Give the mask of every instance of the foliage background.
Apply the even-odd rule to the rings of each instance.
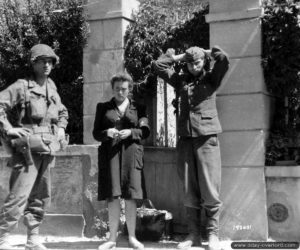
[[[276,99],[275,115],[272,124],[270,136],[267,142],[266,165],[274,165],[277,160],[294,160],[299,161],[300,157],[299,147],[300,143],[300,115],[299,111],[300,103],[300,52],[300,9],[299,0],[262,0],[264,11],[262,18],[263,40],[263,49],[262,62],[265,80],[268,90]],[[189,11],[193,16],[180,16],[180,11],[175,12],[178,6],[167,5],[166,9],[154,0],[142,1],[140,10],[135,16],[136,22],[130,25],[125,36],[125,68],[133,77],[134,81],[142,81],[151,73],[151,61],[156,59],[170,47],[175,49],[176,53],[181,53],[187,48],[194,45],[209,48],[209,26],[205,22],[204,15],[208,14],[209,4],[202,4],[196,8],[189,6]],[[178,72],[185,67],[181,64],[176,64],[175,68]]]
[[[129,25],[125,34],[125,68],[133,77],[134,81],[141,81],[145,79],[151,71],[151,62],[156,59],[169,48],[174,48],[177,53],[181,53],[191,46],[199,46],[205,48],[209,48],[209,26],[205,21],[205,15],[208,14],[208,4],[187,5],[185,10],[176,5],[163,6],[155,0],[142,1],[139,10],[134,16],[135,21]],[[194,13],[188,16],[187,13]]]
[[[182,53],[188,48],[192,46],[209,47],[209,26],[205,21],[205,15],[208,14],[208,4],[200,3],[196,1],[164,1],[151,0],[149,1],[142,1],[139,10],[134,16],[135,22],[130,25],[125,34],[125,68],[132,76],[135,82],[148,81],[155,81],[152,86],[157,86],[156,104],[156,108],[154,116],[156,121],[151,127],[158,127],[154,132],[156,136],[155,140],[151,141],[151,145],[161,146],[174,147],[176,143],[176,118],[174,115],[177,109],[176,94],[174,94],[174,89],[168,86],[162,80],[157,84],[157,77],[151,77],[151,62],[156,59],[169,48],[174,48],[176,53]],[[178,62],[175,66],[175,71],[185,70],[185,64]],[[153,88],[148,91],[150,96],[153,92]],[[148,107],[154,104],[147,103]]]
[[[0,89],[3,89],[18,79],[27,75],[29,71],[28,56],[30,48],[37,43],[43,43],[47,44],[53,48],[60,58],[60,64],[51,72],[51,77],[56,84],[63,103],[68,108],[70,117],[67,131],[70,135],[70,143],[82,144],[83,140],[82,136],[83,124],[82,119],[83,115],[82,111],[83,97],[83,79],[82,75],[83,67],[83,48],[86,42],[87,28],[83,12],[82,4],[82,0],[58,0],[54,1],[40,0],[26,0],[22,1],[14,0],[5,0],[1,3],[0,10]]]
[[[270,136],[267,144],[266,165],[274,165],[277,160],[299,160],[299,153],[300,139],[299,141],[300,123],[299,109],[300,103],[300,20],[300,1],[290,0],[263,0],[264,14],[262,18],[263,40],[263,49],[262,64],[264,71],[264,76],[269,92],[276,97],[275,117],[274,118]]]

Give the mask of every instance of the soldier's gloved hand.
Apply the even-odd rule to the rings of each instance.
[[[57,137],[58,141],[63,140],[65,140],[65,129],[60,127],[59,127],[57,131]]]
[[[29,136],[30,134],[30,129],[26,128],[12,128],[7,131],[7,136],[11,137],[18,138],[25,136]]]

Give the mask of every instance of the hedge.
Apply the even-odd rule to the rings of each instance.
[[[266,165],[273,165],[278,160],[298,160],[298,149],[300,145],[299,141],[300,119],[299,115],[300,97],[300,29],[299,24],[300,8],[299,1],[287,0],[263,0],[264,14],[262,18],[263,40],[263,49],[262,64],[264,71],[264,75],[268,90],[271,94],[275,96],[276,101],[275,114],[269,139],[267,142]]]
[[[0,89],[3,89],[19,78],[24,77],[28,71],[28,57],[29,49],[37,43],[44,43],[54,48],[55,52],[60,56],[60,63],[51,74],[51,78],[55,81],[63,102],[69,110],[70,117],[67,131],[70,135],[70,143],[82,144],[83,140],[82,136],[83,124],[83,113],[82,109],[83,99],[83,79],[82,75],[83,67],[83,48],[86,42],[87,28],[81,0],[45,1],[47,0],[28,0],[24,1],[10,0],[4,0],[0,5]]]

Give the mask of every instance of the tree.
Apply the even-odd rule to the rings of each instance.
[[[174,48],[178,54],[191,46],[198,46],[208,48],[209,46],[209,26],[205,21],[205,15],[208,14],[208,4],[204,4],[189,6],[189,10],[182,11],[177,5],[164,7],[158,4],[156,0],[152,0],[148,1],[143,1],[138,11],[134,16],[135,21],[128,28],[125,34],[125,68],[133,77],[134,81],[140,81],[144,80],[151,70],[151,62],[156,59],[169,48]],[[185,14],[193,12],[192,17]]]
[[[70,143],[82,143],[82,131],[83,127],[82,116],[83,90],[82,92],[83,80],[82,74],[83,68],[83,48],[86,42],[87,30],[87,26],[83,12],[82,4],[82,0],[62,0],[58,1],[36,0],[26,0],[22,2],[15,0],[4,0],[0,7],[0,89],[4,88],[19,78],[23,77],[27,74],[29,67],[28,61],[29,49],[34,45],[38,43],[45,43],[52,47],[60,57],[60,63],[53,72],[51,76],[55,82],[63,102],[69,110],[70,117],[69,124],[67,131],[70,135]]]
[[[263,49],[262,64],[264,71],[264,76],[269,92],[276,96],[276,112],[272,126],[271,133],[267,146],[266,165],[273,165],[276,160],[285,160],[299,158],[299,152],[292,150],[288,148],[299,148],[300,144],[297,140],[300,129],[300,116],[299,112],[300,102],[300,56],[298,52],[300,49],[300,29],[299,25],[300,21],[300,1],[292,0],[263,0],[264,14],[262,18],[263,38]],[[295,152],[298,156],[293,155]]]

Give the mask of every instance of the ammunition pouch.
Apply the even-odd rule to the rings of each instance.
[[[55,139],[54,135],[48,134],[32,134],[28,137],[29,141],[29,145],[32,152],[36,152],[45,153],[53,151],[58,151],[60,148],[59,143]],[[50,149],[50,145],[52,146]]]
[[[29,136],[19,138],[11,140],[11,146],[17,149],[19,143],[24,143],[22,142],[28,140],[28,146],[30,150],[32,153],[36,153],[51,154],[64,149],[68,143],[68,140],[62,140],[58,141],[57,137],[52,131],[51,126],[33,126],[29,127],[32,132]]]
[[[33,90],[31,90],[29,96],[29,105],[30,115],[31,119],[41,120],[42,119],[46,116],[47,110],[48,109],[47,105],[47,101],[46,96],[41,95],[41,94],[36,92]]]

